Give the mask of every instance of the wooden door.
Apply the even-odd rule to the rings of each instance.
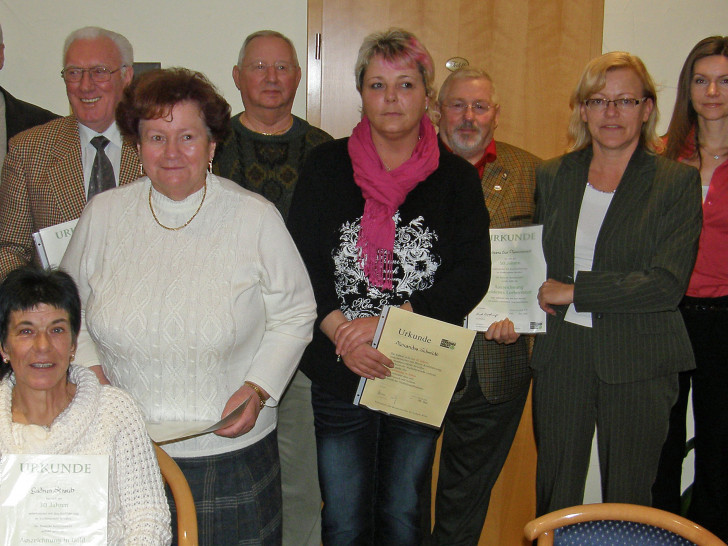
[[[397,25],[414,32],[427,47],[435,60],[437,86],[447,77],[445,62],[452,57],[464,57],[472,66],[485,68],[493,78],[501,106],[501,118],[496,138],[522,147],[543,158],[559,155],[565,151],[569,96],[586,61],[602,53],[603,0],[382,0],[308,0],[308,58],[307,119],[337,137],[349,136],[360,115],[360,100],[355,88],[353,72],[358,49],[366,34]]]
[[[452,57],[466,58],[472,66],[486,69],[494,80],[501,109],[500,124],[496,132],[497,139],[519,146],[543,158],[561,155],[567,146],[566,134],[569,114],[569,97],[586,62],[601,53],[604,0],[308,0],[308,57],[307,120],[337,137],[348,136],[360,117],[360,99],[356,91],[353,72],[359,46],[367,34],[393,26],[405,28],[415,33],[428,48],[435,61],[437,88],[447,75],[445,62]],[[536,453],[529,397],[521,422],[508,459],[492,494],[488,515],[479,546],[528,545],[523,538],[523,527],[535,514],[535,469]]]

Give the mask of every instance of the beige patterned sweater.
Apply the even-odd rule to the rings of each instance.
[[[112,546],[131,545],[165,545],[171,544],[170,515],[153,446],[147,434],[141,414],[129,395],[121,390],[111,386],[101,387],[93,373],[82,367],[70,366],[70,381],[77,385],[76,394],[69,405],[48,428],[35,425],[23,425],[12,422],[11,402],[15,376],[9,374],[0,384],[0,454],[58,454],[109,455],[108,545]]]

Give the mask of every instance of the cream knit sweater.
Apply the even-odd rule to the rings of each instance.
[[[128,394],[112,386],[102,387],[92,372],[82,367],[70,366],[70,381],[77,385],[76,393],[70,404],[54,421],[48,429],[34,425],[12,423],[11,402],[15,376],[7,376],[0,384],[0,453],[25,454],[76,454],[109,456],[108,545],[162,545],[171,544],[170,515],[153,446],[147,434],[140,412]]]
[[[305,267],[278,211],[270,202],[228,180],[208,174],[205,199],[196,217],[185,227],[177,231],[165,230],[156,223],[149,208],[149,178],[99,194],[85,208],[61,265],[77,281],[86,316],[79,339],[76,363],[87,366],[100,364],[111,383],[130,392],[148,421],[218,420],[230,396],[248,380],[261,386],[272,397],[251,431],[237,438],[225,438],[211,434],[163,446],[174,457],[198,457],[236,451],[260,440],[276,426],[276,404],[296,368],[302,352],[310,340],[316,305]],[[201,190],[182,201],[173,201],[152,190],[152,202],[159,221],[170,227],[184,224],[197,210],[204,194]]]

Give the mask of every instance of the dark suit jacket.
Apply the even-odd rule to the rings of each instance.
[[[72,116],[67,116],[24,131],[10,140],[8,153],[5,160],[0,187],[0,280],[18,266],[32,262],[36,257],[32,237],[34,231],[79,217],[86,203],[77,120]],[[138,177],[138,161],[136,147],[130,142],[123,143],[119,184],[129,183]]]
[[[12,137],[21,132],[32,127],[43,124],[59,116],[47,110],[21,100],[17,99],[0,86],[0,91],[4,97],[6,110],[5,113],[6,131],[8,143]]]
[[[640,146],[633,154],[605,217],[596,242],[592,272],[579,272],[574,282],[574,249],[577,224],[592,155],[590,147],[544,163],[537,171],[537,221],[544,224],[543,242],[549,277],[564,283],[574,283],[574,300],[576,311],[592,312],[595,367],[600,380],[613,384],[645,380],[692,368],[694,363],[690,342],[677,307],[686,289],[696,256],[702,219],[700,178],[697,169],[651,154]],[[561,330],[567,306],[558,306],[556,315],[547,317],[547,334],[536,339],[531,365],[536,370],[555,364],[568,353],[571,341]]]
[[[520,227],[532,224],[535,206],[534,196],[535,190],[535,168],[541,161],[538,157],[512,145],[496,141],[496,160],[485,167],[481,183],[491,221],[490,228]],[[487,341],[482,333],[478,333],[465,366],[463,374],[466,384],[471,379],[473,366],[476,368],[480,386],[484,396],[491,403],[498,403],[510,400],[521,393],[530,380],[531,374],[529,367],[529,336],[521,336],[515,344],[504,345],[491,341]],[[455,393],[453,400],[457,401],[466,392],[464,388]]]

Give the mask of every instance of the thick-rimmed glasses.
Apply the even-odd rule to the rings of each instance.
[[[603,98],[595,98],[587,99],[583,101],[585,105],[589,110],[596,111],[602,111],[607,109],[609,104],[613,103],[617,109],[621,111],[632,110],[645,101],[648,100],[648,96],[640,99],[632,98],[622,98],[611,100]]]
[[[243,65],[244,68],[254,73],[262,73],[267,72],[269,68],[273,67],[277,73],[286,74],[291,73],[296,67],[290,63],[282,61],[278,61],[271,64],[264,63],[263,61],[259,61]]]
[[[469,109],[477,116],[483,115],[489,112],[492,107],[491,105],[487,103],[477,102],[470,104],[458,101],[455,101],[450,103],[444,103],[443,107],[457,114],[464,114]]]
[[[64,68],[61,72],[62,78],[67,82],[76,83],[82,80],[84,72],[88,72],[92,80],[97,83],[107,82],[111,79],[111,75],[128,66],[123,64],[120,68],[113,70],[103,66],[97,66],[89,68],[70,67]]]

